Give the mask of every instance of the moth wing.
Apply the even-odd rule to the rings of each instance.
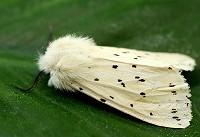
[[[131,49],[122,48],[108,47],[98,47],[97,49],[96,45],[93,50],[95,51],[91,53],[91,55],[92,57],[105,59],[109,60],[122,62],[133,63],[144,65],[159,67],[166,67],[177,68],[181,70],[186,70],[186,71],[190,70],[191,71],[193,70],[195,65],[196,65],[195,60],[188,56],[183,54],[175,53],[155,52],[142,51]]]
[[[189,92],[189,87],[185,80],[179,71],[182,70],[192,70],[195,64],[194,60],[189,57],[184,55],[164,53],[158,53],[146,52],[121,48],[101,47],[96,46],[92,41],[86,38],[76,38],[69,36],[60,39],[52,43],[47,50],[44,56],[41,57],[39,61],[40,70],[45,70],[45,72],[50,73],[49,85],[52,85],[57,88],[62,89],[67,89],[71,90],[76,89],[119,110],[145,121],[156,125],[175,128],[184,128],[188,126],[191,119],[191,104],[188,98],[191,96]]]
[[[185,80],[178,70],[178,69],[170,70],[166,68],[148,66],[140,65],[134,66],[130,63],[119,62],[107,60],[97,59],[91,64],[86,64],[89,66],[81,66],[82,69],[74,68],[78,78],[70,79],[72,88],[76,89],[102,102],[130,115],[140,119],[147,122],[160,126],[175,128],[184,128],[189,126],[191,118],[191,101],[187,98],[191,96],[189,92],[189,87]]]

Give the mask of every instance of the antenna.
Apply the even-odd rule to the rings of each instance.
[[[39,72],[36,77],[31,87],[26,89],[12,83],[10,84],[17,89],[27,93],[35,89],[35,88],[44,74],[44,70],[43,70]]]

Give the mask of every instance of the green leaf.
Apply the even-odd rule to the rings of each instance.
[[[157,137],[200,136],[200,66],[199,68],[200,60],[199,56],[200,48],[200,15],[199,13],[200,1],[196,0],[119,0],[108,0],[45,0],[41,1],[37,0],[32,1],[18,0],[1,0],[0,5],[0,90],[0,136],[5,137],[32,137],[39,136],[46,137],[75,136],[79,137],[98,136],[128,137],[132,136],[145,137]],[[196,59],[197,65],[195,71],[187,73],[186,77],[191,87],[193,118],[189,127],[185,129],[173,129],[160,127],[152,125],[127,115],[78,92],[75,93],[59,91],[47,86],[48,76],[45,76],[37,87],[34,92],[26,94],[19,91],[13,88],[9,83],[15,83],[27,87],[31,85],[35,76],[39,71],[36,63],[38,56],[38,52],[43,53],[46,47],[48,34],[48,27],[50,24],[53,29],[54,39],[67,34],[72,33],[93,37],[98,45],[105,45],[132,48],[140,50],[174,52],[186,54]]]

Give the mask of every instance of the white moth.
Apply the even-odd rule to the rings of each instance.
[[[140,51],[131,49],[109,47],[97,46],[92,39],[85,37],[77,37],[72,35],[68,35],[51,42],[44,55],[40,56],[38,63],[40,70],[50,74],[48,85],[63,90],[79,91],[93,98],[117,109],[121,111],[144,121],[160,126],[175,128],[185,128],[189,125],[192,118],[191,111],[191,101],[187,98],[191,96],[188,84],[181,74],[182,70],[189,71],[193,71],[196,62],[191,58],[183,54]]]

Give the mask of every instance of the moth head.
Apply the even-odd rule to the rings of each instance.
[[[92,46],[96,45],[93,40],[93,39],[86,37],[80,37],[73,35],[68,35],[64,37],[62,37],[50,43],[46,50],[45,54],[40,56],[38,62],[39,69],[42,71],[42,70],[46,73],[50,73],[59,69],[59,65],[61,65],[61,60],[64,59],[66,60],[66,63],[69,63],[71,58],[70,55],[75,54],[77,49],[79,49],[81,52],[81,48],[83,48],[86,46]],[[77,48],[74,48],[75,47]]]

